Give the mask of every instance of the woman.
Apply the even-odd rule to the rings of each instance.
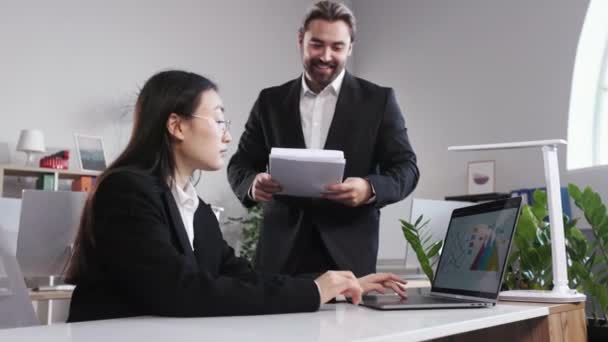
[[[377,273],[357,280],[351,272],[329,271],[314,280],[256,273],[244,259],[238,258],[222,238],[216,218],[208,205],[198,198],[189,178],[195,170],[217,171],[223,166],[227,145],[231,139],[221,100],[213,83],[201,76],[183,71],[167,71],[156,74],[146,82],[137,99],[132,137],[125,150],[99,178],[96,189],[90,196],[83,213],[74,253],[68,269],[68,280],[76,285],[71,302],[68,322],[146,315],[181,316],[245,315],[313,311],[339,294],[350,296],[355,303],[359,303],[362,293],[373,290],[382,291],[387,285],[404,295],[394,275]]]

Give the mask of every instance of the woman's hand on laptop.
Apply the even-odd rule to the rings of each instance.
[[[358,304],[361,300],[363,290],[358,280],[351,271],[327,271],[319,277],[315,279],[315,282],[318,286],[321,299],[321,304],[326,303],[339,295],[343,295],[350,298],[354,304]]]
[[[370,293],[368,292],[375,291],[384,294],[389,288],[396,292],[400,297],[406,298],[407,296],[405,285],[407,282],[401,279],[394,274],[390,273],[373,273],[357,279],[360,285],[363,290],[363,294]]]

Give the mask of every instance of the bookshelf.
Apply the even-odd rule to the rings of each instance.
[[[54,178],[54,190],[57,190],[59,181],[63,179],[72,180],[78,179],[79,177],[86,176],[96,177],[100,175],[100,172],[96,171],[89,171],[69,170],[45,168],[25,166],[9,165],[0,165],[0,196],[4,198],[4,177],[7,176],[32,177],[37,177],[43,174],[52,174]]]

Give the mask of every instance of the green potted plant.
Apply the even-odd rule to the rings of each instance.
[[[608,219],[606,215],[606,208],[599,195],[588,187],[581,191],[575,184],[569,184],[568,191],[575,204],[583,213],[586,220],[591,226],[592,239],[587,239],[582,231],[577,227],[579,220],[563,216],[568,268],[569,286],[587,295],[587,304],[590,315],[588,319],[588,335],[590,341],[605,341],[608,337],[607,315],[608,311],[608,252]],[[514,239],[515,248],[513,248],[508,260],[508,266],[504,284],[507,289],[524,288],[548,290],[552,288],[551,252],[550,227],[545,219],[548,214],[546,192],[537,190],[533,195],[534,205],[523,207]]]
[[[258,204],[247,209],[247,215],[244,217],[230,217],[227,219],[231,222],[242,224],[242,241],[239,255],[249,260],[253,268],[255,263],[256,249],[261,228],[263,211],[262,205]]]
[[[547,198],[545,191],[538,190],[533,193],[533,205],[523,205],[514,238],[513,247],[507,261],[507,270],[505,274],[504,283],[505,289],[523,289],[550,290],[553,284],[551,250],[550,228],[546,219],[548,215]],[[578,288],[580,279],[572,274],[572,263],[584,263],[587,250],[585,236],[576,226],[578,219],[572,220],[564,215],[563,220],[566,243],[566,251],[569,262],[569,279],[571,288]]]
[[[588,240],[577,226],[579,221],[563,215],[570,287],[587,294],[589,310],[588,328],[589,340],[605,341],[608,337],[608,217],[605,206],[599,195],[588,187],[581,191],[575,184],[570,184],[568,190],[575,204],[583,213],[585,218],[590,225],[593,241]],[[548,214],[546,192],[538,190],[533,193],[533,205],[523,205],[514,238],[513,246],[507,261],[507,270],[505,274],[503,289],[529,289],[550,290],[552,286],[552,270],[550,228],[546,218]],[[428,223],[420,216],[413,225],[405,220],[400,220],[402,230],[407,241],[414,250],[423,270],[429,279],[433,279],[433,268],[443,241],[430,241],[430,234],[424,229]]]
[[[573,263],[572,270],[573,275],[579,280],[581,287],[589,298],[588,302],[591,306],[592,317],[588,319],[588,333],[590,341],[608,341],[608,216],[606,207],[598,193],[587,187],[582,191],[574,185],[570,183],[568,190],[575,204],[583,213],[586,220],[591,227],[593,241],[586,243],[585,263]]]

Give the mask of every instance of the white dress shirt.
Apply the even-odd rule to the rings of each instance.
[[[328,133],[333,119],[337,101],[346,70],[344,68],[335,79],[318,94],[313,92],[308,86],[305,79],[305,74],[302,75],[302,87],[300,99],[300,107],[301,123],[306,147],[310,149],[322,149],[324,148]]]
[[[179,210],[191,247],[194,251],[193,241],[194,237],[194,231],[193,224],[194,216],[199,204],[199,199],[195,189],[191,182],[187,183],[184,189],[179,187],[175,181],[172,186],[171,191]],[[314,282],[321,298],[321,287],[315,279]]]
[[[306,146],[308,149],[324,149],[329,131],[334,115],[338,98],[345,74],[345,69],[343,69],[333,82],[328,85],[318,94],[314,93],[308,86],[305,79],[305,74],[302,75],[302,87],[300,99],[300,107],[301,123]],[[373,186],[370,182],[372,194],[370,198],[366,203],[368,204],[375,201],[376,195]]]
[[[187,233],[188,239],[193,250],[194,250],[193,242],[194,236],[194,229],[193,224],[194,216],[199,204],[199,199],[195,189],[191,182],[188,182],[183,190],[174,180],[171,191],[180,213],[181,218]]]

